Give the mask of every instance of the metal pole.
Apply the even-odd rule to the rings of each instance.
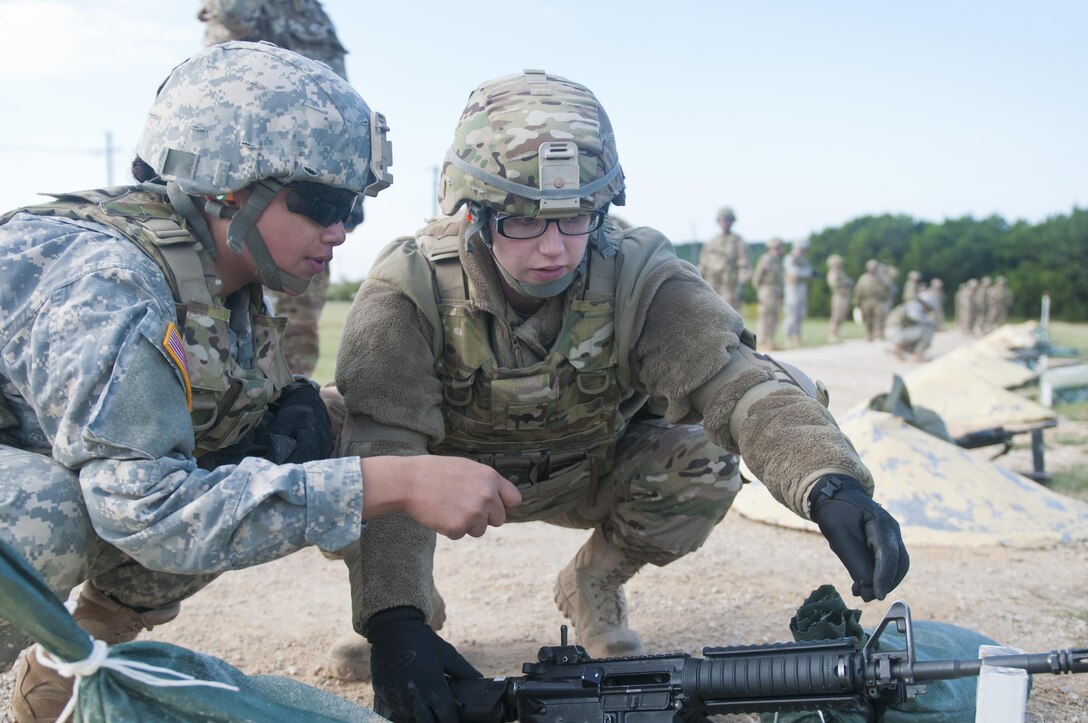
[[[112,138],[112,134],[110,131],[106,131],[105,157],[106,163],[106,172],[107,186],[110,187],[114,185],[113,172],[113,155],[114,151]]]
[[[438,165],[432,167],[433,173],[433,183],[432,206],[432,210],[431,214],[432,218],[438,218],[438,194],[440,173],[440,169]]]

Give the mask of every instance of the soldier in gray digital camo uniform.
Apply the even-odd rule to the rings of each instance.
[[[891,345],[892,352],[898,359],[905,359],[909,356],[914,361],[925,361],[925,353],[931,345],[936,328],[935,314],[928,297],[917,293],[914,297],[893,308],[886,319],[886,336]]]
[[[518,500],[517,489],[482,464],[431,457],[400,458],[331,458],[333,435],[322,400],[308,380],[292,378],[279,347],[284,322],[265,313],[263,287],[300,294],[346,238],[342,224],[361,192],[375,194],[390,182],[384,120],[342,79],[325,66],[269,44],[229,43],[205,50],[172,70],[148,113],[133,169],[141,184],[60,195],[55,201],[0,216],[0,537],[30,562],[61,599],[82,582],[73,617],[95,637],[112,644],[131,640],[141,631],[176,617],[180,603],[224,571],[267,562],[311,544],[333,550],[358,540],[365,522],[387,512],[407,511],[446,535],[480,534]],[[71,695],[72,683],[40,660],[32,647],[20,656],[11,712],[17,722],[53,720]],[[7,668],[28,641],[17,629],[0,619],[0,666]],[[418,495],[404,496],[412,479],[422,484]],[[443,486],[427,488],[428,481],[442,470]]]
[[[722,232],[704,244],[700,252],[698,267],[700,274],[723,298],[729,306],[741,313],[743,309],[741,294],[742,287],[751,277],[751,265],[747,243],[738,235],[731,231],[736,218],[734,211],[729,207],[724,207],[718,213],[717,220]]]
[[[787,347],[795,348],[801,346],[801,333],[804,320],[807,316],[807,297],[808,285],[813,274],[813,269],[806,255],[808,240],[802,240],[793,243],[790,254],[783,259],[784,285],[783,301],[785,312],[785,334]]]
[[[944,298],[943,281],[939,278],[932,278],[928,284],[919,289],[918,293],[930,308],[933,315],[937,331],[942,328],[945,320],[944,305]]]
[[[382,252],[352,305],[337,361],[337,382],[349,410],[341,453],[418,455],[428,452],[483,461],[517,484],[524,501],[509,517],[589,530],[585,544],[557,577],[554,600],[573,623],[579,641],[596,657],[642,653],[641,638],[629,628],[622,585],[646,565],[666,565],[701,547],[741,489],[738,452],[784,506],[820,525],[856,581],[854,591],[868,600],[888,593],[907,571],[907,559],[895,521],[870,499],[872,478],[803,375],[756,352],[740,317],[658,231],[643,227],[622,228],[610,220],[609,209],[624,202],[624,179],[609,118],[592,92],[571,80],[533,70],[486,82],[471,93],[443,163],[439,199],[444,213],[409,240],[394,242]],[[354,629],[368,638],[374,693],[395,719],[457,719],[447,680],[476,674],[470,665],[426,624],[435,535],[404,516],[390,516],[369,525],[359,543],[343,550],[351,574]]]
[[[204,43],[210,45],[234,40],[255,41],[268,41],[326,64],[342,77],[347,79],[345,64],[346,51],[340,41],[330,18],[317,0],[203,0],[197,18],[205,24]],[[296,296],[274,291],[268,292],[277,315],[287,318],[289,322],[283,338],[284,355],[293,373],[311,376],[316,368],[320,352],[319,320],[327,298],[330,282],[330,270],[327,266],[320,274],[316,275],[305,293]],[[361,198],[344,224],[349,234],[363,219],[363,199]]]

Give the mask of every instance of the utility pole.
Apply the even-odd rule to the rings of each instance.
[[[437,218],[438,214],[438,189],[439,185],[440,169],[438,165],[432,166],[433,175],[433,179],[432,183],[433,187],[432,200],[432,207],[431,218]]]
[[[114,185],[113,170],[113,159],[114,149],[112,136],[112,132],[106,130],[105,137],[105,148],[104,152],[106,163],[106,171],[107,187],[111,187]]]

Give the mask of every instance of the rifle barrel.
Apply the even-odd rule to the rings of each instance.
[[[983,665],[1021,669],[1034,674],[1060,674],[1088,672],[1088,649],[1052,650],[1046,653],[993,656],[975,660],[949,660],[915,661],[913,665],[913,677],[917,681],[948,679],[975,676],[979,674]]]

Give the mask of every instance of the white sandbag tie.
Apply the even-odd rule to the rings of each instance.
[[[35,653],[39,663],[56,671],[64,677],[74,677],[75,681],[72,695],[56,722],[65,723],[74,710],[79,690],[80,681],[92,675],[103,668],[113,670],[132,679],[153,687],[172,687],[195,686],[213,687],[238,692],[239,687],[218,681],[199,680],[190,675],[169,669],[119,657],[109,657],[109,646],[103,641],[92,638],[92,651],[85,659],[76,661],[64,661],[55,657],[40,645],[36,645]]]

